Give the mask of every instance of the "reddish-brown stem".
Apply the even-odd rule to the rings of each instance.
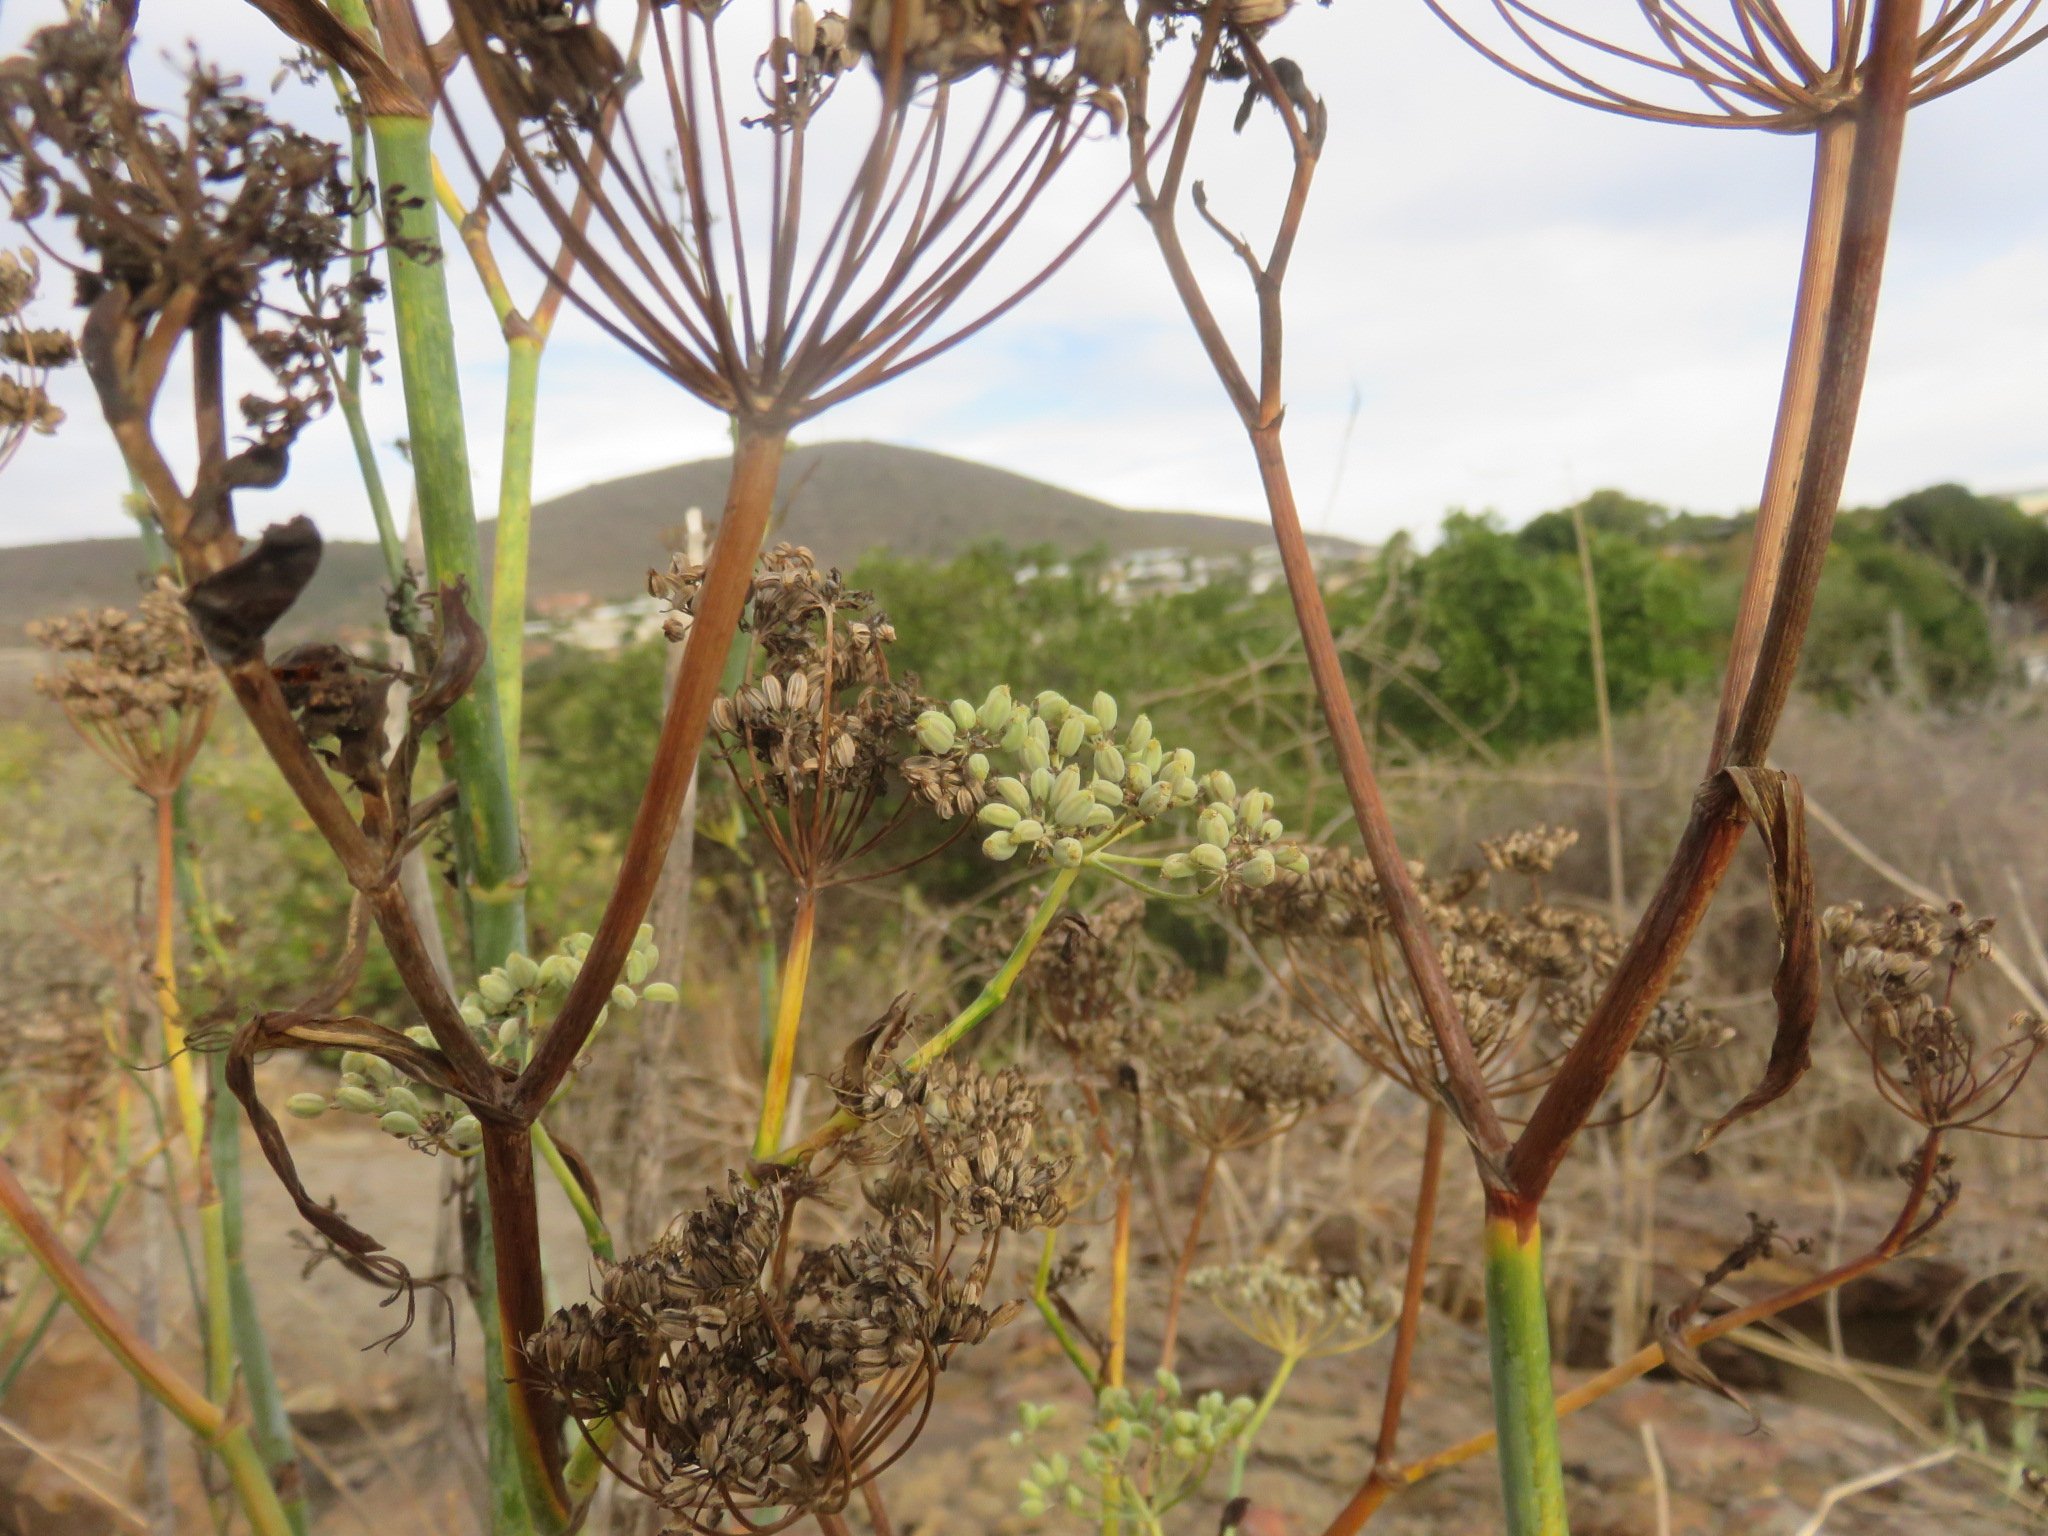
[[[1299,518],[1277,423],[1253,428],[1251,434],[1275,535],[1311,673],[1363,843],[1380,884],[1393,932],[1445,1066],[1445,1091],[1480,1156],[1482,1175],[1490,1185],[1498,1183],[1509,1143],[1453,997],[1412,876],[1398,843],[1375,777]]]
[[[1838,505],[1869,355],[1905,122],[1919,0],[1879,0],[1868,75],[1850,167],[1848,198],[1809,439],[1790,516],[1785,555],[1775,583],[1752,681],[1730,737],[1725,761],[1742,766],[1762,762],[1791,687]],[[1702,788],[1686,831],[1660,886],[1599,1002],[1516,1144],[1509,1166],[1511,1182],[1524,1199],[1538,1202],[1574,1139],[1605,1093],[1689,943],[1732,857],[1743,827],[1738,800],[1725,779],[1713,777]]]
[[[662,727],[653,768],[626,843],[618,880],[577,980],[514,1090],[511,1107],[529,1120],[545,1106],[574,1063],[610,993],[653,896],[696,761],[772,507],[787,435],[780,424],[743,423],[737,441],[725,510],[709,556],[681,668]]]
[[[1840,247],[1856,128],[1855,115],[1841,112],[1824,120],[1815,132],[1811,196],[1789,346],[1762,495],[1754,525],[1750,561],[1732,636],[1708,770],[1721,768],[1740,708],[1748,691],[1785,548],[1793,502],[1810,439]]]
[[[1399,1430],[1420,1324],[1440,1186],[1446,1131],[1446,1115],[1440,1106],[1432,1105],[1428,1112],[1400,1315],[1390,1360],[1375,1451],[1374,1479],[1393,1465]]]
[[[1206,1157],[1185,1239],[1182,1245],[1171,1280],[1162,1331],[1159,1365],[1161,1371],[1172,1371],[1176,1357],[1179,1327],[1187,1282],[1199,1244],[1207,1205],[1210,1198],[1221,1157],[1220,1149],[1210,1148]]]
[[[513,1396],[515,1433],[529,1441],[523,1456],[529,1465],[546,1468],[560,1495],[564,1413],[559,1402],[532,1373],[524,1343],[545,1325],[547,1310],[542,1272],[532,1142],[524,1126],[483,1125],[483,1162],[488,1188],[501,1334],[501,1360],[492,1365],[518,1387]]]

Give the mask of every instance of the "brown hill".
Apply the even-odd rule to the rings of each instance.
[[[926,451],[870,442],[842,442],[800,447],[791,453],[780,482],[783,512],[773,536],[809,545],[826,561],[847,566],[875,548],[945,560],[980,542],[998,541],[1017,549],[1049,544],[1064,554],[1174,547],[1211,555],[1257,549],[1271,539],[1264,522],[1192,513],[1134,512],[993,467]],[[726,483],[727,459],[688,463],[590,486],[538,505],[534,517],[530,590],[534,602],[572,593],[610,600],[642,593],[648,568],[663,563],[689,506],[698,506],[715,523]],[[130,603],[142,563],[133,539],[102,539],[0,550],[0,635],[16,636],[25,622],[73,607]],[[296,634],[377,624],[383,573],[377,549],[367,542],[330,542],[317,578],[286,624]],[[494,525],[483,525],[487,560]],[[1349,549],[1343,540],[1326,540],[1330,549]]]

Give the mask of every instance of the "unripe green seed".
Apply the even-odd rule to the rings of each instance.
[[[951,717],[936,710],[927,710],[919,716],[916,723],[916,738],[928,753],[943,755],[951,750],[956,739],[956,727]]]
[[[408,1088],[402,1085],[393,1085],[386,1090],[384,1102],[387,1109],[400,1111],[417,1117],[421,1114],[422,1108],[417,1096]]]
[[[1102,805],[1114,808],[1121,808],[1125,802],[1124,792],[1120,783],[1113,779],[1105,777],[1097,777],[1088,785],[1088,793]]]
[[[470,1148],[481,1142],[481,1129],[479,1121],[472,1115],[465,1114],[456,1119],[446,1132],[446,1139],[457,1148]]]
[[[1172,787],[1164,783],[1154,783],[1140,795],[1137,807],[1139,814],[1150,819],[1163,814],[1171,807],[1173,799]]]
[[[629,954],[623,972],[625,981],[636,988],[643,982],[651,971],[653,966],[653,957],[648,951],[640,950]]]
[[[983,728],[992,731],[1007,728],[1013,713],[1013,702],[1009,687],[999,684],[989,692],[978,712],[978,717]]]
[[[1001,799],[1021,813],[1029,810],[1032,802],[1030,792],[1019,778],[1006,776],[993,779],[990,787]]]
[[[421,1134],[421,1123],[411,1114],[401,1111],[391,1111],[380,1117],[379,1124],[381,1130],[395,1137],[410,1139]]]
[[[1019,845],[1030,845],[1039,841],[1045,836],[1045,830],[1040,820],[1027,818],[1020,821],[1015,828],[1010,829],[1010,835]]]
[[[970,778],[977,784],[986,783],[991,770],[990,760],[985,754],[977,752],[970,755],[967,761],[967,767]]]
[[[1092,805],[1085,815],[1082,825],[1085,830],[1096,830],[1109,827],[1117,820],[1117,811],[1108,806],[1097,803]]]
[[[1034,772],[1049,771],[1051,759],[1049,748],[1033,740],[1027,739],[1018,755],[1026,767]]]
[[[1033,802],[1043,803],[1053,798],[1054,779],[1048,767],[1040,766],[1031,770],[1027,782]]]
[[[1188,851],[1188,857],[1199,869],[1209,873],[1222,873],[1227,866],[1229,860],[1223,848],[1209,843],[1200,843]]]
[[[1121,780],[1125,771],[1125,761],[1123,755],[1113,744],[1105,743],[1097,748],[1093,756],[1094,771],[1102,777],[1113,780]]]
[[[1061,757],[1070,757],[1077,753],[1085,741],[1087,733],[1085,720],[1078,714],[1069,714],[1061,726],[1057,740],[1058,752]]]
[[[517,1046],[524,1032],[525,1020],[520,1016],[505,1019],[496,1032],[496,1040],[501,1049],[509,1052]]]
[[[1304,850],[1297,846],[1290,846],[1276,851],[1276,861],[1280,867],[1298,875],[1308,875],[1311,867],[1309,859]]]
[[[1070,830],[1083,826],[1090,812],[1101,808],[1092,796],[1085,791],[1077,790],[1058,802],[1054,810],[1053,819],[1059,827]]]
[[[523,990],[534,987],[539,979],[539,965],[524,953],[515,952],[507,957],[504,968],[509,979],[516,988]]]
[[[1118,708],[1115,698],[1104,691],[1097,691],[1092,699],[1090,707],[1098,722],[1101,730],[1106,733],[1114,730],[1117,722]]]
[[[995,829],[1012,829],[1021,819],[1021,813],[1015,806],[1002,802],[991,802],[981,807],[977,817],[981,823]]]
[[[1237,872],[1237,879],[1244,885],[1255,888],[1267,886],[1274,880],[1276,873],[1276,862],[1272,853],[1265,849],[1257,849],[1240,866]]]
[[[379,1099],[365,1088],[343,1087],[336,1091],[333,1099],[334,1107],[352,1113],[371,1113],[379,1108]]]
[[[1014,856],[1017,851],[1017,842],[1009,830],[998,830],[990,834],[983,842],[982,849],[985,855],[994,860],[1001,861],[1007,860]]]
[[[513,1000],[517,991],[510,980],[502,971],[494,970],[481,977],[477,989],[487,1004],[496,1007],[503,1007]]]
[[[652,1003],[673,1004],[679,1001],[679,991],[674,984],[663,981],[656,981],[642,988],[642,999]]]
[[[571,985],[580,967],[577,962],[565,955],[557,954],[548,957],[540,966],[539,983],[543,989],[551,991],[564,991]]]
[[[344,1074],[353,1074],[364,1079],[369,1078],[373,1058],[366,1052],[351,1050],[343,1053],[339,1063]]]
[[[329,1107],[327,1099],[318,1093],[302,1092],[289,1097],[286,1102],[287,1111],[296,1117],[304,1119],[314,1119],[325,1113]]]
[[[1161,877],[1169,881],[1190,878],[1195,872],[1195,868],[1189,855],[1185,853],[1176,853],[1165,856],[1160,869]]]
[[[977,713],[973,704],[964,699],[955,699],[947,706],[956,730],[964,732],[974,730],[978,723]]]
[[[1153,741],[1153,729],[1148,715],[1141,713],[1133,719],[1125,741],[1125,749],[1134,755],[1143,753]]]
[[[1127,770],[1123,778],[1125,785],[1134,793],[1141,795],[1153,787],[1154,776],[1150,768],[1141,762],[1133,761],[1128,764]]]
[[[638,1006],[638,996],[632,986],[621,983],[614,987],[611,994],[611,1004],[624,1012],[630,1012]]]
[[[476,993],[466,994],[459,1007],[459,1013],[463,1020],[472,1027],[481,1028],[487,1023],[488,1015],[480,997]]]
[[[1082,860],[1084,853],[1083,845],[1079,839],[1072,837],[1064,837],[1056,840],[1051,846],[1051,861],[1057,867],[1065,869],[1078,867]]]
[[[1039,693],[1034,702],[1036,712],[1040,720],[1049,725],[1055,720],[1064,716],[1071,707],[1065,697],[1056,691],[1048,689]]]
[[[1228,815],[1221,806],[1211,805],[1205,809],[1197,819],[1197,834],[1204,844],[1214,845],[1221,848],[1229,842],[1233,831]]]
[[[1262,839],[1270,841],[1279,837],[1284,833],[1284,825],[1276,818],[1267,818],[1260,825],[1259,834]]]

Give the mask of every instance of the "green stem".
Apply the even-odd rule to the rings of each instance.
[[[905,1063],[906,1072],[918,1072],[949,1051],[951,1047],[1001,1006],[1070,893],[1080,873],[1080,866],[1059,871],[1004,963],[969,1004],[936,1035],[917,1050]]]
[[[1525,1217],[1512,1210],[1491,1209],[1485,1227],[1485,1290],[1506,1536],[1568,1536],[1554,1390],[1550,1367],[1547,1302],[1543,1281],[1540,1225],[1532,1213]]]
[[[618,1437],[615,1420],[603,1417],[583,1426],[565,1468],[564,1481],[572,1507],[581,1509],[587,1506],[606,1468],[600,1452],[608,1450]]]
[[[594,1256],[608,1262],[615,1260],[615,1248],[607,1225],[552,1137],[541,1122],[537,1121],[529,1128],[534,1148],[553,1175],[579,1220],[587,1245]]]
[[[1035,1306],[1064,1353],[1092,1391],[1100,1390],[1097,1376],[1050,1297],[1049,1283],[1057,1242],[1057,1228],[1049,1227],[1044,1230],[1041,1256],[1036,1273],[1032,1297]]]
[[[371,116],[369,123],[388,220],[390,282],[428,581],[435,587],[464,583],[474,604],[484,586],[455,351],[455,341],[435,206],[428,119],[408,116]],[[474,963],[480,970],[493,966],[524,945],[524,879],[523,854],[499,705],[496,664],[516,665],[518,659],[488,656],[475,684],[446,716],[453,768],[463,807],[460,827]]]
[[[1294,1352],[1281,1355],[1279,1366],[1239,1437],[1233,1453],[1232,1467],[1225,1501],[1237,1498],[1242,1493],[1249,1457],[1255,1440],[1270,1413],[1278,1401],[1302,1357]]]
[[[497,663],[497,696],[509,770],[516,792],[523,709],[523,658],[529,560],[538,383],[544,342],[524,331],[508,337],[504,432],[493,565],[490,648]]]

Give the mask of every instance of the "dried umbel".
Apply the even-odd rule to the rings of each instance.
[[[983,1341],[1021,1305],[990,1306],[985,1296],[1003,1234],[1063,1219],[1057,1185],[1064,1167],[1032,1151],[1037,1100],[1019,1077],[942,1064],[919,1077],[904,1097],[898,1122],[864,1131],[883,1170],[863,1191],[873,1213],[839,1243],[805,1244],[795,1233],[800,1207],[824,1191],[813,1175],[762,1166],[753,1185],[735,1175],[645,1252],[604,1267],[597,1300],[559,1312],[526,1346],[538,1374],[578,1418],[611,1418],[621,1434],[613,1462],[623,1480],[655,1499],[681,1530],[780,1529],[819,1511],[832,1511],[902,1454],[922,1428],[939,1373],[957,1349]]]
[[[217,396],[222,387],[221,331],[235,331],[275,387],[239,399],[247,442],[230,454],[223,435],[207,445],[192,496],[198,536],[208,541],[225,536],[226,498],[235,487],[277,485],[296,434],[330,402],[331,356],[363,342],[362,304],[379,289],[367,272],[332,283],[329,273],[348,256],[347,222],[356,205],[336,147],[273,120],[258,97],[239,93],[239,81],[196,61],[189,67],[181,112],[154,113],[134,100],[127,67],[133,36],[121,30],[115,8],[32,33],[23,54],[0,61],[0,176],[12,187],[14,214],[25,221],[52,214],[68,221],[83,258],[75,267],[79,301],[89,312],[79,346],[106,413],[117,428],[146,420],[164,378],[169,355],[188,330],[197,338],[201,396]],[[176,498],[150,487],[160,514],[171,518]]]
[[[1759,128],[1782,132],[1810,129],[1832,115],[1852,111],[1868,77],[1868,4],[1790,7],[1777,0],[1712,0],[1705,5],[1646,0],[1640,6],[1618,7],[1597,26],[1525,0],[1424,0],[1431,10],[1480,53],[1522,80],[1567,100],[1639,118],[1700,126]],[[1949,0],[1931,10],[1918,38],[1911,90],[1916,104],[1957,90],[2024,53],[2048,36],[2048,22],[2036,23],[2037,4],[2006,0]],[[1821,24],[1806,30],[1792,20],[1817,10]],[[1490,13],[1493,27],[1476,19]]]
[[[1257,1146],[1293,1128],[1306,1115],[1330,1101],[1337,1092],[1337,1080],[1315,1030],[1270,1009],[1167,1024],[1154,1020],[1132,1047],[1150,1107],[1192,1143],[1216,1153]]]
[[[36,690],[58,703],[81,736],[140,790],[152,796],[170,795],[181,783],[205,737],[216,703],[218,676],[192,629],[179,593],[168,581],[159,581],[134,612],[116,609],[89,611],[29,625],[30,636],[59,662],[57,670],[37,677]]]
[[[886,654],[897,633],[870,593],[849,587],[837,569],[821,568],[808,549],[783,543],[761,557],[739,625],[751,642],[745,678],[731,693],[714,700],[709,721],[715,744],[742,799],[786,870],[805,888],[814,889],[846,879],[843,868],[888,844],[920,804],[953,821],[969,814],[980,801],[969,787],[939,781],[916,751],[913,725],[927,701],[890,677]],[[705,569],[678,559],[667,573],[650,573],[650,590],[670,606],[665,627],[673,640],[688,636]]]
[[[639,8],[632,29],[609,30],[585,0],[457,5],[456,33],[482,85],[505,156],[458,117],[456,133],[499,223],[536,260],[544,221],[580,259],[570,298],[634,353],[716,408],[773,432],[909,370],[993,319],[1045,276],[1028,273],[972,318],[948,319],[1096,127],[1122,124],[1122,89],[1142,61],[1142,43],[1120,0],[856,0],[841,15],[800,0],[789,8],[690,4]],[[807,145],[816,130],[864,148],[844,186],[832,187]]]
[[[1287,1268],[1278,1258],[1268,1257],[1252,1263],[1197,1270],[1189,1278],[1195,1292],[1206,1295],[1231,1324],[1284,1359],[1303,1360],[1349,1353],[1372,1344],[1391,1327],[1399,1311],[1399,1295],[1370,1277],[1310,1275]]]
[[[993,1073],[945,1057],[900,1085],[901,1103],[892,1113],[869,1115],[848,1150],[856,1161],[881,1164],[885,1172],[868,1190],[871,1203],[937,1212],[958,1232],[1025,1231],[1060,1225],[1068,1215],[1062,1188],[1072,1159],[1037,1147],[1042,1113],[1038,1092],[1020,1070],[1012,1068]]]
[[[1621,951],[1621,938],[1601,914],[1545,898],[1542,882],[1577,837],[1571,829],[1538,826],[1483,840],[1479,850],[1491,871],[1527,882],[1520,902],[1505,900],[1502,881],[1473,870],[1437,880],[1419,863],[1409,866],[1438,941],[1439,961],[1491,1093],[1514,1096],[1544,1086],[1591,1011]],[[1362,858],[1327,849],[1312,859],[1308,874],[1283,878],[1268,899],[1240,916],[1249,934],[1278,953],[1276,971],[1297,1005],[1390,1078],[1424,1097],[1437,1097],[1445,1074],[1437,1043],[1401,979],[1379,882]],[[1667,1067],[1672,1057],[1725,1044],[1733,1032],[1682,1000],[1666,1000],[1634,1047]]]
[[[1822,915],[1822,929],[1833,960],[1835,995],[1844,1020],[1871,1059],[1874,1082],[1888,1103],[1928,1129],[1957,1130],[1984,1125],[2013,1096],[2048,1039],[2048,1022],[2030,1011],[2013,1014],[1998,1037],[1974,1023],[1962,1009],[1957,986],[1966,972],[1989,953],[1992,918],[1972,918],[1959,901],[1943,909],[1922,901],[1883,908],[1872,918],[1858,902],[1831,907]]]
[[[1146,1010],[1182,1000],[1192,987],[1193,977],[1169,952],[1148,942],[1143,931],[1146,901],[1134,893],[1112,898],[1087,911],[1062,912],[1018,979],[1020,1000],[1033,1025],[1067,1056],[1114,1072],[1128,1057],[1131,1034]],[[1014,931],[1016,924],[1008,913],[997,924]]]
[[[39,287],[40,265],[34,249],[24,248],[18,253],[0,249],[0,470],[6,467],[30,433],[49,435],[62,423],[65,413],[50,400],[45,386],[49,372],[75,361],[76,344],[68,332],[32,325],[26,312]]]

